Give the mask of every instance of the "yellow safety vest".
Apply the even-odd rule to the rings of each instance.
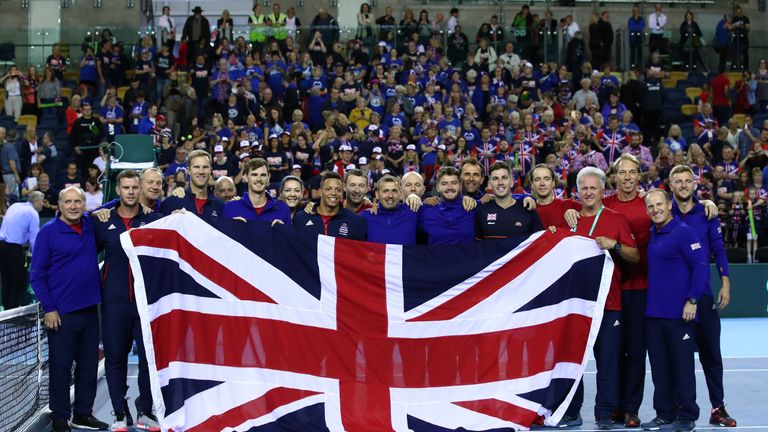
[[[266,41],[267,28],[263,26],[257,26],[259,27],[254,27],[250,30],[249,35],[251,42],[262,42]],[[263,15],[256,16],[252,14],[250,17],[252,24],[263,24],[265,20],[265,16]]]
[[[287,38],[288,33],[285,26],[287,18],[287,16],[281,13],[276,19],[273,13],[269,17],[273,24],[272,31],[273,36],[278,40],[283,40]]]

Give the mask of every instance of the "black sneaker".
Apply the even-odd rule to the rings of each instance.
[[[737,421],[730,416],[726,410],[724,404],[719,407],[712,409],[710,418],[709,423],[714,425],[718,425],[724,427],[737,427]]]
[[[691,432],[695,430],[695,422],[693,421],[685,421],[679,420],[674,422],[674,431],[677,432]]]
[[[71,432],[71,429],[67,420],[60,419],[56,419],[52,421],[52,431],[55,432]]]
[[[598,430],[611,430],[613,427],[614,423],[613,419],[597,419],[596,422],[596,426]]]
[[[74,428],[80,429],[93,430],[107,430],[110,426],[104,422],[99,420],[92,415],[79,415],[75,414],[72,419],[70,426]]]
[[[666,419],[659,417],[657,417],[652,420],[641,424],[641,428],[645,430],[653,431],[660,430],[672,430],[675,426],[674,421]]]

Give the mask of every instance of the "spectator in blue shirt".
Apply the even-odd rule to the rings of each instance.
[[[250,221],[262,221],[270,223],[279,222],[287,225],[291,225],[291,213],[289,208],[284,202],[273,199],[266,191],[271,181],[267,163],[263,158],[256,158],[250,160],[243,169],[248,188],[241,199],[227,202],[224,207],[223,216],[226,219],[239,218]]]
[[[630,60],[630,65],[634,68],[643,69],[642,59],[643,43],[643,33],[645,26],[645,21],[638,6],[633,6],[632,15],[628,20],[627,28],[629,32]]]
[[[720,343],[721,326],[718,309],[723,309],[730,303],[730,283],[727,256],[723,242],[719,218],[708,219],[703,204],[694,199],[693,194],[696,187],[692,170],[687,165],[681,165],[671,169],[669,186],[674,195],[673,215],[692,229],[699,240],[707,261],[713,254],[721,281],[721,285],[716,302],[710,284],[709,269],[705,273],[703,294],[698,300],[698,319],[695,325],[696,333],[696,342],[712,405],[710,423],[723,425],[727,427],[734,427],[738,424],[726,411],[724,401],[723,367]]]
[[[49,387],[51,416],[54,431],[70,431],[69,420],[74,410],[71,427],[95,430],[107,429],[108,425],[92,416],[92,410],[96,394],[99,334],[99,321],[97,307],[101,300],[99,272],[93,223],[87,218],[83,218],[85,207],[85,197],[81,188],[69,187],[59,193],[59,205],[60,215],[40,229],[33,252],[30,279],[32,287],[45,312],[44,319],[49,345]],[[74,408],[70,402],[70,384],[72,380],[73,360],[76,364],[74,377],[75,399]]]
[[[28,202],[21,202],[11,205],[6,212],[0,226],[0,277],[2,281],[2,305],[6,311],[19,306],[20,295],[25,291],[26,283],[25,255],[22,246],[29,242],[30,250],[34,250],[35,241],[39,228],[39,213],[42,209],[44,196],[41,191],[34,191],[29,194]]]

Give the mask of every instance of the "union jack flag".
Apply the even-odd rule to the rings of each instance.
[[[328,237],[303,237],[287,228],[232,221],[214,229],[194,215],[178,213],[124,234],[121,239],[133,270],[155,404],[163,431],[386,431],[513,430],[527,429],[540,414],[552,425],[563,415],[584,369],[599,327],[614,264],[591,240],[565,233],[540,232],[526,239],[490,241],[452,247],[402,246],[366,243]]]

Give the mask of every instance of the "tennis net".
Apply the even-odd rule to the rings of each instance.
[[[37,413],[47,408],[49,396],[48,391],[48,344],[42,321],[43,313],[38,303],[23,307],[0,312],[0,408],[0,432],[24,430],[29,422],[34,421]]]

